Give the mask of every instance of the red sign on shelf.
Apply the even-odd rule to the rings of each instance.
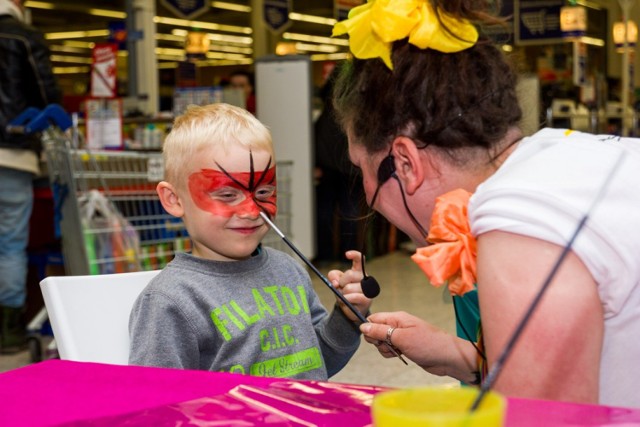
[[[117,96],[116,84],[117,64],[116,64],[118,48],[116,44],[106,43],[101,44],[96,44],[92,53],[93,61],[91,75],[91,96],[95,98],[113,98]]]

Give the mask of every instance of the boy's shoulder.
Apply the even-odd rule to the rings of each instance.
[[[263,248],[267,254],[268,258],[267,263],[274,264],[280,264],[284,266],[289,266],[292,268],[306,273],[306,272],[301,264],[289,254],[285,252],[275,248],[263,246]]]
[[[293,258],[286,253],[278,249],[262,244],[260,249],[265,252],[269,258],[269,261],[276,261],[283,262],[287,261]]]

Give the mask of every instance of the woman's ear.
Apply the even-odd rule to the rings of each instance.
[[[184,209],[181,201],[174,187],[169,183],[165,181],[162,181],[157,184],[156,190],[162,205],[167,212],[173,216],[180,218],[184,215]]]
[[[417,147],[412,139],[403,136],[399,136],[392,142],[392,153],[395,159],[396,175],[401,182],[405,192],[409,195],[413,195],[423,182],[425,178],[425,166],[423,163],[424,159],[421,155],[421,150]]]

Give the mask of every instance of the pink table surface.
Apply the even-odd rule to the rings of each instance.
[[[373,396],[384,388],[327,382],[294,381],[285,379],[272,379],[232,374],[112,365],[51,360],[0,374],[0,426],[48,426],[64,424],[78,426],[112,426],[116,425],[139,426],[197,425],[244,426],[262,425],[273,426],[371,426],[370,406]],[[508,398],[507,426],[624,426],[640,425],[640,409],[630,409],[534,400]]]

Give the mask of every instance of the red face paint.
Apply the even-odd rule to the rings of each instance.
[[[245,172],[231,173],[209,169],[204,169],[189,176],[188,185],[191,196],[197,206],[201,209],[216,215],[227,217],[244,215],[257,216],[262,209],[271,217],[274,217],[277,210],[276,203],[277,198],[275,177],[276,171],[275,166],[264,171],[258,172]]]

